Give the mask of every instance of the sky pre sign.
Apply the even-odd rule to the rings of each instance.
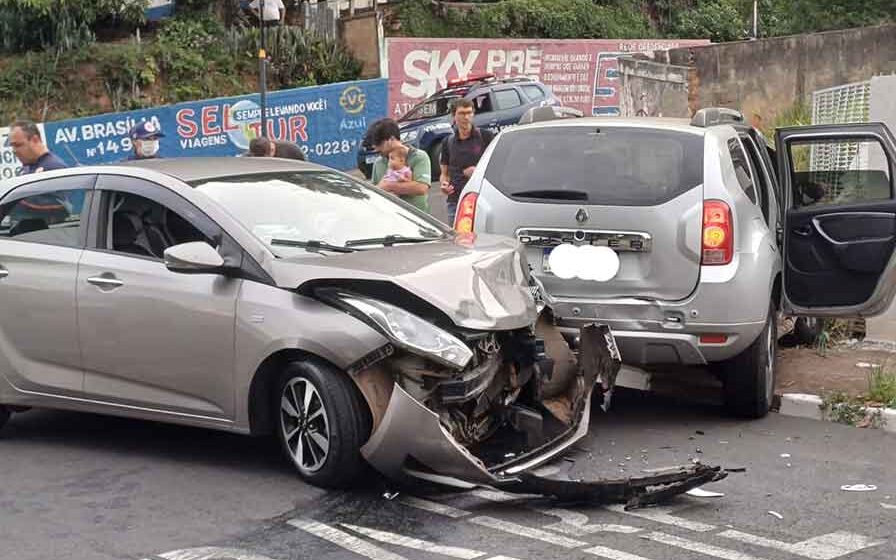
[[[587,115],[610,115],[619,113],[617,60],[620,55],[638,52],[648,52],[710,43],[705,40],[577,40],[389,38],[387,42],[389,81],[389,113],[398,118],[426,97],[446,86],[449,80],[476,74],[494,74],[498,77],[527,76],[540,81],[551,88],[564,104],[581,110]]]

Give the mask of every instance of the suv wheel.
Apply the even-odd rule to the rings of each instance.
[[[774,393],[777,350],[777,318],[774,306],[770,306],[766,324],[759,337],[742,353],[723,364],[724,372],[723,378],[725,407],[733,415],[749,418],[762,418],[767,414],[771,406]]]
[[[824,320],[819,318],[807,317],[799,317],[795,319],[793,331],[796,337],[798,344],[809,346],[814,345],[824,329]]]
[[[291,363],[282,374],[274,396],[278,419],[277,430],[282,449],[303,479],[312,484],[324,487],[343,487],[348,485],[362,472],[365,464],[360,454],[360,448],[368,439],[370,431],[370,415],[362,406],[357,390],[346,374],[326,364],[316,361],[304,361]]]
[[[431,163],[431,171],[432,181],[438,181],[440,178],[440,168],[441,154],[443,143],[443,141],[438,141],[431,146],[428,152]]]

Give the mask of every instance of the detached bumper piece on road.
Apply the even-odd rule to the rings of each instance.
[[[518,481],[499,484],[498,488],[506,492],[540,495],[554,497],[564,502],[599,504],[622,503],[627,511],[658,504],[697,487],[726,478],[728,473],[720,467],[698,464],[691,466],[684,466],[651,476],[620,479],[589,481],[557,480],[526,473],[518,475]]]
[[[696,464],[641,478],[589,481],[554,480],[530,474],[532,470],[564,452],[588,433],[592,398],[607,408],[622,360],[608,326],[592,324],[581,327],[579,353],[576,357],[552,322],[543,314],[532,330],[485,337],[476,344],[478,359],[463,371],[440,371],[399,354],[360,374],[359,385],[373,412],[373,433],[361,451],[366,460],[388,478],[398,482],[423,481],[469,489],[483,485],[509,492],[553,496],[566,501],[586,501],[594,503],[623,503],[630,509],[654,504],[728,475],[720,468]]]

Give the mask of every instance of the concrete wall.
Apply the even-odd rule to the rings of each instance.
[[[755,125],[770,125],[777,112],[790,107],[799,99],[810,103],[812,91],[869,79],[875,75],[896,73],[896,25],[877,26],[804,35],[676,49],[664,55],[669,63],[680,66],[693,66],[696,72],[691,88],[691,110],[712,106],[725,106],[740,109]]]
[[[634,57],[620,57],[619,62],[619,70],[621,83],[620,102],[620,111],[622,116],[690,117],[689,104],[688,75],[694,70],[686,66],[678,66],[655,62]]]
[[[380,59],[381,53],[379,35],[380,21],[377,12],[368,12],[352,16],[344,17],[340,19],[342,41],[346,47],[363,65],[361,77],[366,78],[380,77]]]

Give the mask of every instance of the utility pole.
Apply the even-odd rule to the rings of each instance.
[[[758,38],[758,0],[754,0],[753,5],[753,33],[752,35],[754,40]]]
[[[260,122],[261,128],[260,137],[267,137],[266,97],[266,91],[267,87],[266,80],[267,58],[266,49],[265,0],[260,0],[259,9],[260,7],[260,42],[258,54],[259,62],[259,72],[260,106],[261,113]]]

